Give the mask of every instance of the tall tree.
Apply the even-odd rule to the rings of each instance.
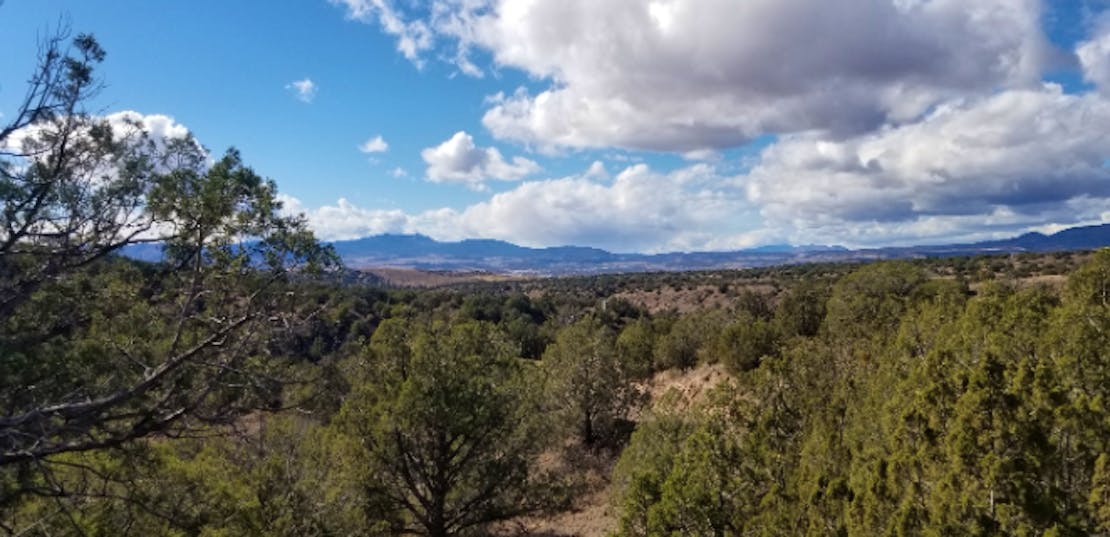
[[[281,284],[293,274],[311,272],[335,264],[335,255],[315,241],[302,219],[282,216],[274,184],[256,175],[233,149],[212,164],[208,152],[189,136],[155,140],[138,122],[111,123],[82,109],[98,87],[92,70],[105,54],[92,36],[79,35],[67,49],[61,35],[47,41],[24,105],[0,132],[0,347],[0,470],[21,476],[18,487],[0,489],[0,501],[17,491],[49,489],[48,468],[58,454],[113,448],[149,435],[176,436],[207,424],[229,422],[251,408],[279,404],[282,384],[275,370],[284,352],[268,345],[271,335],[297,323],[303,309]],[[138,264],[115,258],[124,247],[153,242],[158,263]]]

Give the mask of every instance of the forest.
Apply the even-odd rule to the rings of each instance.
[[[1110,251],[799,266],[697,273],[612,275],[466,284],[427,289],[392,288],[343,268],[331,248],[315,239],[302,218],[283,214],[274,183],[257,175],[234,149],[215,157],[193,139],[155,140],[138,125],[110,125],[83,108],[98,83],[92,71],[105,56],[94,38],[60,36],[47,43],[22,111],[0,133],[0,407],[0,531],[17,536],[140,536],[571,535],[579,531],[559,527],[566,513],[597,512],[596,534],[620,536],[675,535],[1032,535],[1110,535]],[[131,244],[157,245],[163,260],[143,263],[119,254]]]

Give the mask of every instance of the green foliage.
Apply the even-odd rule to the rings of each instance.
[[[774,317],[775,311],[765,295],[746,289],[739,293],[734,302],[736,310],[743,316],[747,316],[758,320],[769,321]]]
[[[391,338],[375,339],[371,347],[376,378],[354,390],[337,416],[336,426],[361,452],[355,458],[366,465],[356,480],[365,492],[364,505],[370,519],[384,520],[391,531],[413,532],[434,536],[470,534],[485,524],[536,508],[527,492],[533,478],[529,463],[543,437],[535,426],[536,410],[535,389],[524,366],[492,325],[473,322],[449,327],[407,325],[408,341],[384,346]]]
[[[819,334],[826,313],[825,309],[830,289],[818,281],[807,281],[799,284],[784,294],[775,312],[774,323],[780,334],[787,338],[799,336],[806,337],[813,337]]]
[[[714,350],[711,345],[726,322],[723,312],[717,311],[691,313],[681,316],[671,324],[669,330],[661,334],[657,340],[654,353],[655,369],[660,370],[675,368],[689,369],[701,362],[715,362],[717,358],[712,352]]]
[[[720,535],[1089,535],[1107,532],[1107,457],[1110,428],[1104,401],[1110,400],[1109,309],[1102,290],[1110,287],[1110,252],[1102,251],[1071,277],[1063,299],[1047,288],[1020,288],[991,281],[972,294],[959,280],[926,280],[920,272],[907,264],[868,265],[838,282],[829,301],[824,337],[802,337],[784,341],[781,355],[765,358],[759,368],[737,372],[737,388],[732,394],[678,414],[655,411],[637,430],[618,467],[622,535],[693,534]],[[796,315],[778,310],[775,324],[785,327],[804,324],[780,320]]]
[[[762,392],[765,403],[758,403],[741,396],[740,386],[727,383],[717,387],[706,398],[688,409],[677,393],[671,392],[640,426],[623,454],[615,472],[615,481],[622,514],[617,534],[622,536],[685,535],[793,534],[791,521],[776,518],[780,513],[769,512],[768,506],[795,506],[797,501],[784,495],[784,467],[794,425],[784,423],[771,410],[781,400],[774,387],[756,379],[748,388]]]
[[[681,408],[676,405],[679,396],[671,391],[645,420],[639,425],[633,434],[628,446],[623,452],[614,473],[614,487],[617,492],[618,504],[621,513],[620,526],[620,535],[635,536],[649,535],[648,512],[661,501],[663,484],[666,480],[684,441],[693,431],[693,425],[681,414]]]
[[[544,354],[543,364],[550,377],[549,386],[553,404],[560,408],[582,442],[589,446],[597,442],[618,440],[619,426],[626,418],[630,410],[639,404],[643,394],[633,382],[637,371],[621,360],[617,352],[614,335],[611,330],[592,317],[586,317],[559,332],[555,342]]]
[[[14,504],[20,494],[70,496],[75,490],[63,480],[51,479],[61,465],[68,479],[81,481],[67,455],[131,447],[136,440],[154,436],[165,438],[207,430],[209,424],[230,422],[255,409],[282,406],[298,360],[271,344],[312,315],[288,285],[294,272],[299,279],[332,268],[338,261],[330,249],[317,243],[302,219],[283,216],[274,184],[256,175],[233,149],[214,161],[192,137],[156,141],[137,121],[114,125],[82,109],[98,87],[91,71],[105,56],[93,38],[79,35],[66,50],[61,34],[47,40],[25,102],[8,125],[0,128],[0,146],[21,139],[18,151],[0,153],[0,225],[6,232],[0,241],[0,472],[4,483],[0,504]],[[124,248],[158,241],[159,263],[142,265],[113,258]]]
[[[332,457],[338,453],[328,432],[307,421],[293,417],[259,416],[253,432],[208,438],[203,441],[184,440],[149,444],[124,451],[64,456],[64,464],[51,477],[84,488],[66,497],[37,499],[25,504],[12,523],[33,535],[146,535],[219,537],[249,535],[284,536],[325,536],[350,534],[374,527],[363,518],[351,488],[341,488]]]
[[[108,259],[95,262],[38,285],[25,299],[10,295],[19,304],[0,320],[0,393],[7,416],[0,420],[0,466],[64,452],[114,446],[132,439],[183,425],[187,415],[204,415],[210,420],[232,417],[253,406],[274,404],[281,395],[282,350],[267,345],[277,336],[279,321],[294,327],[305,313],[293,292],[281,286],[291,270],[311,271],[333,262],[330,253],[316,243],[300,221],[279,216],[273,187],[245,167],[233,151],[206,171],[180,169],[157,177],[157,185],[147,199],[147,210],[158,220],[176,225],[182,231],[166,239],[164,263],[145,267]],[[243,236],[257,237],[257,242],[243,244]]]
[[[1088,499],[1088,507],[1094,519],[1096,531],[1105,533],[1110,531],[1110,456],[1103,452],[1096,460],[1095,466],[1092,476],[1092,483],[1091,492]]]
[[[656,336],[653,324],[647,319],[638,319],[625,325],[618,335],[615,343],[617,356],[622,367],[635,379],[643,379],[649,377],[653,371],[653,355],[656,342]]]
[[[841,279],[834,287],[827,304],[827,314],[825,326],[829,334],[852,339],[881,336],[892,332],[896,327],[914,289],[925,281],[925,275],[920,269],[905,262],[882,262],[865,266]]]
[[[674,459],[670,472],[660,486],[659,501],[647,510],[647,535],[708,536],[738,533],[741,527],[742,505],[751,492],[743,481],[743,472],[735,471],[744,466],[743,456],[731,431],[717,429],[722,425],[716,420],[706,420],[684,439]]]
[[[779,347],[779,335],[773,324],[769,321],[746,314],[724,328],[720,333],[715,344],[715,354],[719,361],[724,364],[729,371],[734,373],[751,370],[759,366],[764,357],[777,355]]]

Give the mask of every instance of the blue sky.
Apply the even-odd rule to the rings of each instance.
[[[126,110],[171,117],[216,153],[235,145],[257,171],[276,180],[291,210],[305,213],[322,238],[339,239],[385,232],[422,232],[444,240],[487,236],[535,246],[575,243],[623,251],[726,249],[781,242],[865,245],[971,240],[1110,220],[1110,141],[1110,29],[1104,0],[889,0],[847,1],[832,13],[826,3],[810,0],[534,0],[306,0],[279,2],[100,0],[6,0],[0,8],[0,113],[12,114],[33,68],[37,40],[65,19],[75,32],[93,32],[109,54],[99,73],[107,85],[93,107],[106,115]],[[361,152],[359,146],[381,135],[376,152]],[[313,90],[299,95],[295,83],[308,80]]]

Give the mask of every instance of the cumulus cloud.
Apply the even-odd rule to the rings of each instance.
[[[119,141],[138,132],[145,132],[148,140],[159,149],[164,149],[170,140],[179,139],[186,139],[190,137],[189,129],[171,117],[163,114],[143,114],[130,109],[105,115],[101,118],[111,127],[114,139]],[[39,136],[47,127],[40,124],[34,124],[23,128],[12,133],[0,143],[0,151],[18,155],[26,151],[25,142]],[[198,149],[204,149],[194,140]]]
[[[822,0],[615,0],[600,2],[593,0],[439,0],[428,9],[405,13],[383,0],[335,0],[347,6],[349,16],[365,20],[377,17],[387,32],[397,36],[406,56],[434,49],[436,35],[458,47],[446,55],[472,74],[476,69],[467,52],[477,48],[489,53],[497,65],[521,70],[551,85],[535,94],[522,90],[495,99],[483,122],[498,137],[550,147],[622,147],[683,152],[736,146],[762,134],[820,130],[835,136],[855,135],[886,123],[910,121],[945,99],[1037,83],[1049,49],[1040,27],[1040,0],[857,0],[845,3]],[[419,25],[420,45],[405,45],[410,26]]]
[[[347,240],[388,233],[421,233],[443,240],[457,240],[468,236],[457,228],[459,224],[459,212],[447,208],[419,213],[408,213],[399,209],[366,208],[355,205],[345,198],[339,198],[335,204],[311,208],[305,206],[298,198],[285,194],[278,194],[283,213],[289,215],[304,215],[317,238],[328,241]]]
[[[342,199],[333,205],[307,210],[294,199],[286,198],[286,208],[293,212],[304,212],[313,228],[322,237],[329,240],[353,238],[382,233],[423,233],[441,240],[454,240],[473,237],[495,238],[529,246],[590,245],[617,251],[653,251],[698,249],[713,245],[723,247],[735,245],[721,233],[749,226],[755,211],[744,202],[742,190],[733,186],[734,181],[719,175],[713,167],[701,164],[666,173],[659,173],[642,164],[630,166],[611,179],[601,173],[605,169],[596,163],[581,175],[523,183],[515,188],[460,210],[446,208],[410,214],[397,210],[380,210],[360,208]]]
[[[1110,153],[1110,103],[1094,94],[1069,95],[1053,84],[1037,90],[1013,90],[982,98],[944,105],[921,121],[841,141],[809,134],[788,137],[767,148],[748,179],[749,197],[771,222],[814,234],[872,243],[912,237],[954,237],[961,233],[982,232],[997,227],[1008,230],[1050,221],[1096,219],[1103,209],[1091,200],[1110,201],[1110,171],[1105,162]]]
[[[537,162],[518,156],[507,162],[498,149],[491,147],[480,147],[475,144],[472,136],[460,130],[449,139],[437,146],[424,149],[420,154],[427,165],[427,179],[433,182],[455,182],[465,184],[474,189],[481,189],[485,181],[491,179],[506,181],[515,181],[537,172],[541,169]]]
[[[284,194],[279,194],[278,198],[282,203],[284,212],[291,215],[304,214],[317,237],[326,240],[343,240],[394,232],[409,232],[409,224],[414,219],[400,210],[366,209],[357,207],[344,198],[339,198],[335,205],[327,205],[309,210],[297,198]]]
[[[1110,94],[1110,15],[1102,19],[1093,35],[1087,40],[1079,44],[1076,50],[1076,54],[1082,67],[1085,80],[1097,86],[1101,92]]]
[[[741,201],[734,193],[717,190],[714,186],[722,181],[711,167],[695,166],[667,174],[657,173],[640,163],[624,170],[608,183],[600,183],[587,177],[573,177],[525,183],[510,191],[498,194],[487,201],[469,207],[462,212],[461,220],[468,229],[482,230],[490,236],[532,245],[579,244],[599,246],[618,251],[636,251],[700,247],[715,228],[719,230],[738,208]]]
[[[380,134],[371,138],[359,146],[359,150],[364,153],[379,153],[387,151],[389,147],[389,145]]]
[[[153,139],[183,139],[188,137],[190,133],[189,129],[169,116],[161,114],[153,114],[145,115],[135,111],[128,110],[110,114],[105,117],[114,128],[121,128],[127,124],[133,124],[141,126]]]
[[[291,92],[292,92],[297,99],[305,103],[312,103],[317,95],[318,87],[311,79],[306,78],[301,80],[291,82],[284,87]]]
[[[81,140],[91,136],[93,125],[108,125],[113,141],[151,158],[152,170],[158,173],[168,173],[181,166],[209,166],[207,150],[192,136],[188,128],[169,116],[161,114],[142,114],[131,109],[102,116],[91,116],[72,126],[65,117],[29,125],[10,133],[0,141],[0,154],[9,172],[23,173],[32,162],[42,163],[52,155],[59,132],[59,125],[66,124],[71,149]],[[72,186],[80,186],[83,196],[94,198],[119,187],[116,182],[128,169],[128,162],[119,160],[112,152],[105,154],[98,151],[82,151],[78,157],[81,162]],[[152,215],[123,206],[117,207],[106,206],[98,217],[114,221],[121,237],[128,236],[155,241],[171,236],[176,230],[172,222],[151,220]],[[179,159],[181,153],[165,153],[170,148],[194,151],[199,160]]]

